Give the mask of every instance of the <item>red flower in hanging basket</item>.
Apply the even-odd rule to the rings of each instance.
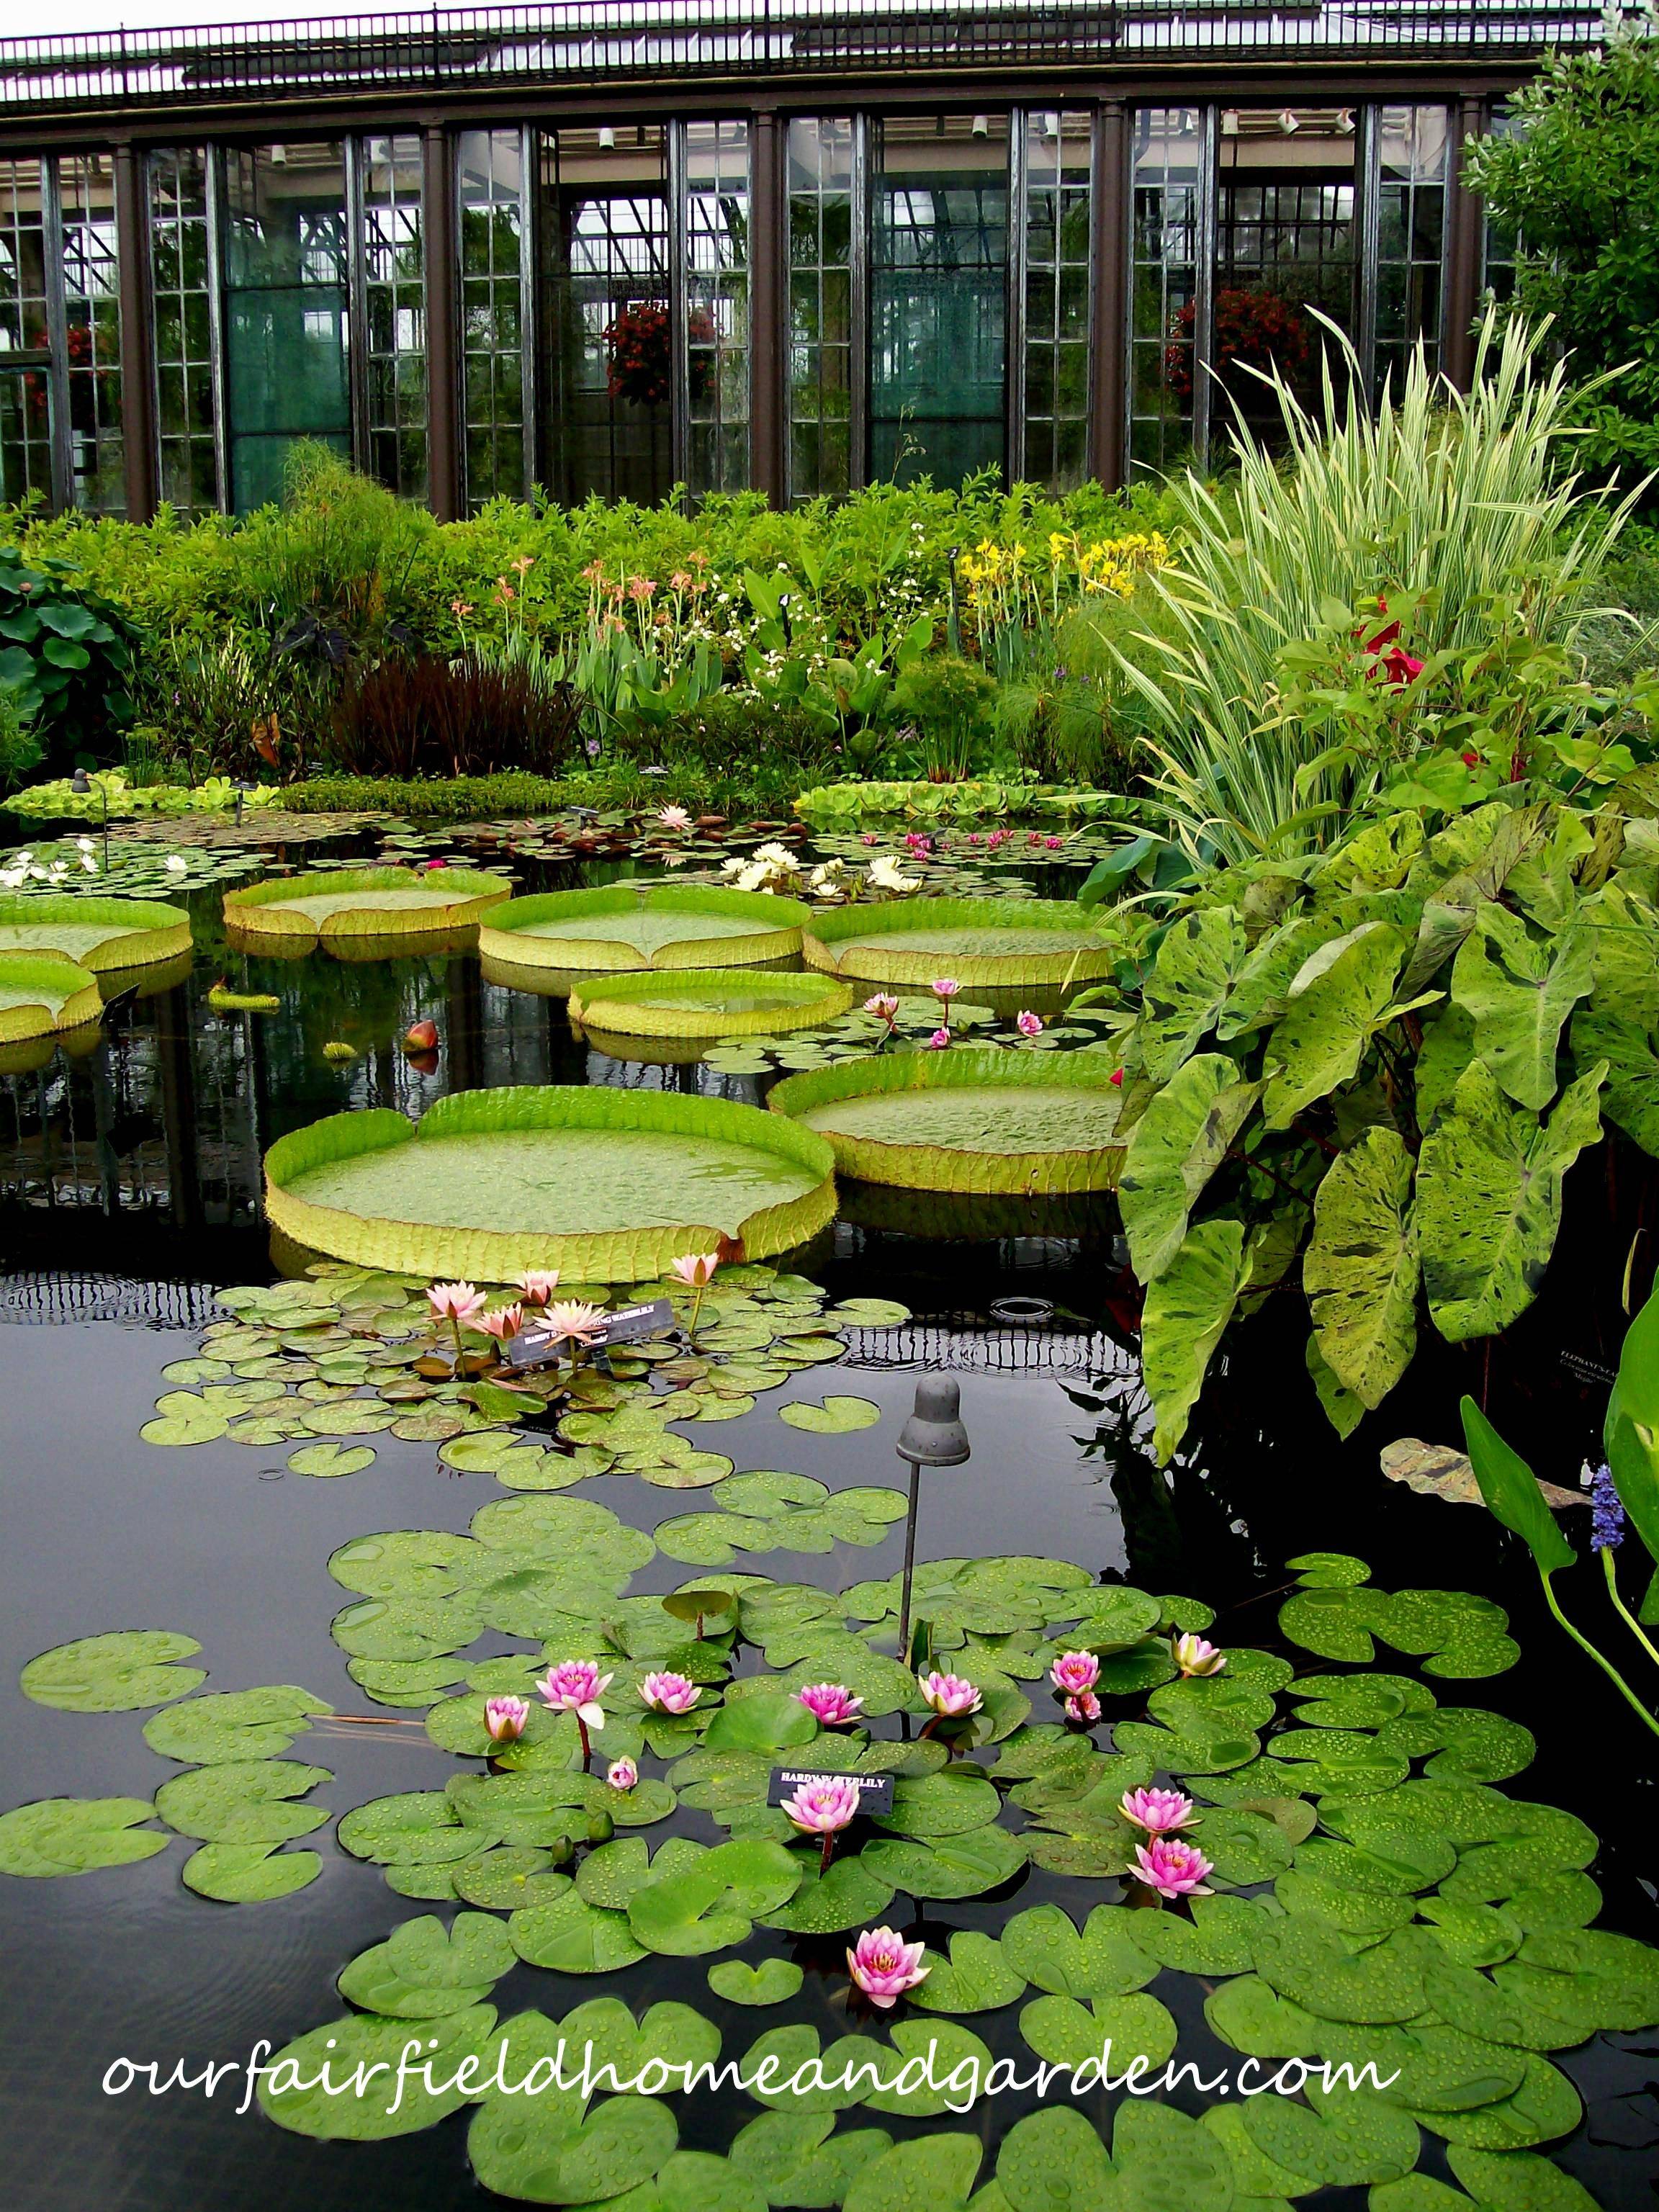
[[[1228,288],[1218,291],[1215,300],[1213,366],[1224,380],[1235,362],[1267,373],[1276,367],[1286,380],[1293,383],[1310,361],[1310,343],[1305,322],[1297,303],[1259,288]],[[1166,384],[1184,406],[1190,407],[1194,397],[1195,302],[1188,302],[1173,317],[1164,362]]]
[[[664,404],[671,397],[672,360],[670,311],[665,303],[647,301],[626,307],[605,329],[603,335],[608,349],[607,386],[610,397],[647,407]],[[694,400],[704,398],[712,382],[713,363],[706,349],[713,348],[716,335],[714,319],[706,309],[694,309],[687,319],[690,392]]]

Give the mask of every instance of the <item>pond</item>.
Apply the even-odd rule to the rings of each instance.
[[[742,2093],[671,2097],[680,2153],[623,2129],[614,2141],[532,2156],[452,2110],[417,2130],[370,2142],[323,2140],[243,2112],[240,2075],[211,2098],[100,2087],[112,2061],[241,2061],[257,2041],[278,2050],[352,2010],[336,1978],[402,1923],[474,1911],[405,1863],[387,1867],[343,1846],[335,1822],[354,1808],[489,1771],[477,1750],[440,1747],[423,1715],[485,1660],[533,1656],[562,1632],[538,1626],[537,1577],[574,1574],[560,1547],[620,1562],[611,1589],[650,1602],[696,1580],[763,1577],[824,1593],[866,1588],[899,1571],[902,1499],[826,1518],[817,1492],[677,1487],[684,1468],[596,1474],[553,1491],[546,1458],[516,1487],[440,1457],[439,1442],[368,1425],[336,1433],[354,1471],[321,1480],[289,1464],[329,1425],[243,1441],[145,1442],[156,1400],[214,1386],[218,1369],[162,1372],[204,1353],[204,1332],[237,1321],[272,1340],[247,1364],[291,1364],[325,1411],[363,1386],[349,1339],[343,1366],[307,1358],[293,1307],[261,1305],[263,1288],[283,1280],[260,1222],[260,1168],[269,1146],[324,1115],[392,1106],[418,1118],[441,1096],[482,1086],[584,1084],[757,1102],[774,1079],[596,1050],[573,1033],[564,1000],[487,981],[469,952],[368,962],[313,954],[293,962],[227,954],[213,925],[214,890],[197,894],[193,970],[155,995],[116,1005],[94,1048],[0,1080],[0,1391],[6,1408],[6,1602],[0,1613],[8,1808],[51,1798],[133,1798],[147,1803],[210,1752],[153,1748],[144,1737],[157,1713],[184,1712],[171,1686],[126,1710],[64,1710],[23,1694],[18,1680],[38,1655],[109,1632],[171,1630],[200,1646],[203,1693],[301,1685],[323,1711],[251,1751],[321,1769],[306,1803],[329,1808],[311,1832],[285,1834],[320,1866],[291,1894],[232,1905],[197,1893],[180,1879],[186,1856],[213,1835],[173,1839],[149,1856],[64,1880],[0,1879],[0,1976],[15,2028],[3,2092],[13,2179],[7,2201],[40,2212],[397,2206],[404,2212],[490,2202],[472,2168],[498,2185],[541,2176],[536,2201],[612,2201],[628,2212],[837,2202],[962,2203],[974,2161],[951,2137],[975,2138],[984,2152],[976,2176],[986,2212],[1030,2204],[1215,2208],[1265,2195],[1357,2203],[1366,2183],[1413,2166],[1504,2211],[1566,2198],[1504,2194],[1463,2148],[1536,2147],[1611,2212],[1649,2204],[1659,2137],[1650,2035],[1644,2026],[1540,2031],[1527,2054],[1496,2040],[1506,2116],[1492,2132],[1467,2124],[1480,2097],[1455,2083],[1438,2107],[1390,2108],[1358,2149],[1349,2142],[1322,2189],[1301,2137],[1206,2129],[1207,2165],[1183,2136],[1175,2151],[1138,2148],[1137,2121],[1116,2122],[1123,2195],[1109,2197],[1073,2142],[1056,2135],[1046,2196],[1016,2157],[993,2185],[1001,2145],[1040,2106],[1030,2087],[985,2098],[958,2117],[942,2098],[842,2112],[827,2142],[851,2147],[818,2195],[755,2135],[732,2165],[700,2165],[688,2153],[726,2154],[763,2106]],[[719,2029],[723,2057],[738,2058],[770,2031],[805,2024],[827,2047],[848,2033],[873,2039],[888,2056],[919,2027],[957,2056],[975,2038],[989,2059],[1077,2054],[1079,1996],[1097,2001],[1084,2024],[1153,2035],[1139,1996],[1172,2017],[1180,2059],[1208,2079],[1239,2064],[1241,2047],[1222,2037],[1230,1999],[1258,1941],[1255,1988],[1285,2016],[1308,2002],[1286,1940],[1259,1924],[1343,1919],[1344,1960],[1372,1959],[1367,1990],[1391,1960],[1412,1892],[1435,1891],[1441,1871],[1390,1887],[1380,1875],[1370,1917],[1343,1905],[1341,1868],[1364,1857],[1364,1821],[1310,1842],[1286,1807],[1364,1803],[1365,1791],[1322,1766],[1315,1787],[1293,1771],[1273,1804],[1233,1814],[1227,1895],[1263,1905],[1244,1922],[1196,1923],[1181,1905],[1135,1920],[1181,1923],[1188,1931],[1094,1984],[1077,1965],[1048,1969],[1054,1919],[1021,1917],[1058,1906],[1079,1925],[1137,1885],[1088,1863],[1105,1859],[1099,1813],[1067,1820],[1047,1760],[1069,1759],[1030,1620],[1130,1622],[1117,1648],[1144,1655],[1149,1623],[1189,1625],[1236,1655],[1230,1704],[1207,1699],[1204,1677],[1184,1705],[1158,1701],[1174,1668],[1109,1679],[1104,1717],[1079,1771],[1130,1784],[1134,1730],[1168,1716],[1190,1755],[1203,1711],[1228,1712],[1249,1741],[1237,1758],[1189,1759],[1181,1771],[1208,1805],[1195,1836],[1226,1828],[1229,1773],[1250,1762],[1258,1739],[1289,1741],[1291,1673],[1418,1685],[1367,1701],[1351,1691],[1334,1736],[1363,1765],[1379,1729],[1417,1747],[1401,1756],[1420,1779],[1425,1759],[1485,1804],[1497,1793],[1588,1820],[1596,1837],[1597,1927],[1659,1942],[1651,1743],[1552,1629],[1534,1583],[1480,1510],[1407,1490],[1379,1474],[1377,1450],[1408,1423],[1390,1407],[1344,1444],[1327,1427],[1307,1383],[1294,1331],[1278,1333],[1270,1312],[1212,1379],[1186,1451],[1160,1473],[1151,1456],[1152,1419],[1133,1356],[1136,1315],[1114,1212],[1106,1195],[1045,1212],[1006,1209],[910,1215],[874,1192],[846,1192],[835,1225],[804,1249],[770,1261],[745,1284],[757,1301],[726,1331],[754,1389],[684,1423],[696,1455],[718,1455],[740,1475],[781,1471],[863,1499],[907,1480],[895,1447],[921,1374],[957,1380],[972,1455],[963,1465],[921,1472],[917,1610],[939,1623],[939,1666],[980,1671],[1030,1703],[1023,1730],[1018,1715],[951,1762],[916,1758],[921,1721],[872,1692],[872,1737],[891,1746],[898,1797],[914,1808],[891,1844],[861,1820],[860,1866],[933,1867],[931,1897],[884,1881],[869,1923],[796,1930],[763,1926],[776,1900],[728,1948],[664,1936],[661,1948],[629,1942],[629,1963],[583,1974],[530,1963],[520,1950],[474,1970],[501,2023],[532,2007],[558,2020],[594,1999],[620,1998],[635,2014],[671,2000]],[[446,1686],[392,1702],[386,1671],[409,1647],[354,1639],[337,1620],[372,1577],[336,1557],[360,1539],[395,1529],[436,1532],[422,1559],[458,1558],[476,1519],[509,1500],[546,1531],[539,1547],[507,1553],[520,1571],[526,1610],[493,1601],[493,1620],[462,1648]],[[1299,1571],[1330,1590],[1348,1587],[1363,1560],[1377,1591],[1468,1591],[1504,1608],[1521,1649],[1514,1665],[1436,1668],[1435,1633],[1380,1650],[1370,1670],[1297,1644],[1278,1615],[1299,1578],[1290,1560],[1338,1554],[1339,1564]],[[1549,1295],[1527,1320],[1525,1417],[1534,1462],[1559,1482],[1576,1482],[1605,1390],[1604,1313],[1584,1255],[1564,1249]],[[1531,1889],[1454,1880],[1443,1922],[1416,1922],[1419,1946],[1394,1962],[1407,1975],[1430,1971],[1441,2017],[1473,1978],[1583,1913],[1551,1920]],[[654,1852],[676,1836],[712,1847],[751,1835],[757,1848],[775,1832],[757,1802],[735,1812],[694,1723],[665,1724],[641,1753],[641,1794],[678,1765],[679,1803],[641,1831]],[[889,1921],[926,1944],[947,1995],[949,1956],[959,1983],[956,2006],[849,2008],[844,1949],[861,1925]],[[955,1820],[913,1809],[975,1787],[974,1765],[1016,1778],[1000,1828],[1016,1839],[1013,1872],[952,1896],[934,1863]],[[757,1628],[735,1646],[737,1682],[786,1674],[814,1643],[796,1635],[808,1601],[744,1590]],[[1458,1769],[1452,1733],[1399,1734],[1400,1717],[1455,1708],[1520,1723],[1538,1738],[1530,1763],[1498,1722],[1476,1731],[1498,1753]],[[1449,1361],[1414,1374],[1409,1426],[1431,1442],[1456,1438],[1455,1394],[1468,1378]],[[1318,2048],[1379,2049],[1431,2006],[1360,1998]],[[799,1541],[770,1549],[723,1550],[707,1524],[729,1501],[789,1519]],[[1006,1559],[1011,1578],[978,1612],[926,1564]],[[859,2160],[887,2154],[867,2132],[939,2145],[889,2190],[854,2180]],[[1000,2001],[969,2007],[965,1934],[1003,1938]],[[777,1999],[710,1984],[720,1961],[789,1962]],[[612,1653],[624,1686],[671,1644],[628,1607],[629,1651]],[[1095,2087],[1041,2108],[1075,2106],[1103,2139],[1132,2100]],[[273,1011],[216,1013],[207,1002],[220,976],[279,1001]],[[826,1732],[815,1748],[751,1741],[779,1758],[841,1770],[842,1739]],[[1544,1851],[1539,1879],[1565,1897],[1588,1853]],[[519,1851],[528,1871],[542,1847],[509,1820],[482,1832],[495,1851]],[[1187,2082],[1154,2101],[1194,2118],[1218,2102]],[[1014,1570],[1069,1563],[1065,1603]],[[359,1333],[394,1356],[376,1375],[409,1374],[386,1318]],[[452,2019],[441,1997],[396,2016],[416,2034]],[[436,1054],[410,1055],[399,1042],[420,1019],[438,1026]],[[434,1993],[421,1972],[347,1984]],[[1478,1825],[1455,1844],[1460,1853],[1504,1848]],[[1426,2196],[1383,2199],[1383,2212],[1435,2212]],[[827,1399],[860,1409],[843,1426],[815,1411]],[[725,1711],[773,1711],[775,1700],[727,1697]],[[728,1677],[717,1656],[704,1694],[712,1707]],[[483,2001],[453,1964],[438,1984]],[[876,1599],[871,1649],[892,1652]],[[969,1624],[969,1643],[950,1642],[954,1604]],[[1449,1931],[1428,1970],[1425,1928]],[[533,1444],[550,1443],[552,1414],[530,1423]],[[765,1366],[768,1346],[792,1344],[790,1364]],[[625,1927],[649,1925],[613,1905],[600,1909]],[[1112,1593],[1149,1592],[1173,1613]],[[443,1655],[458,1648],[435,1632],[423,1645]],[[769,1298],[792,1311],[761,1327]]]

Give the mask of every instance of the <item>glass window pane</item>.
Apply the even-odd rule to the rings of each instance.
[[[208,155],[202,147],[152,150],[147,166],[156,376],[161,404],[159,431],[160,497],[187,515],[214,510],[220,505],[213,394],[209,230]]]
[[[1074,489],[1085,473],[1087,381],[1061,376],[1058,349],[1086,346],[1089,334],[1091,147],[1088,115],[1048,111],[1030,113],[1025,122],[1025,277],[1024,476],[1055,492]]]
[[[367,139],[361,149],[367,363],[365,439],[370,470],[380,480],[405,496],[424,500],[426,493],[427,353],[423,281],[421,142],[414,136]]]
[[[972,471],[1006,465],[1006,291],[1008,247],[1008,118],[1004,115],[888,118],[879,126],[872,191],[870,358],[871,475],[905,482],[927,474],[940,485],[957,485]]]
[[[1191,447],[1196,371],[1194,352],[1205,128],[1200,110],[1189,107],[1137,109],[1133,118],[1130,437],[1132,472],[1170,471],[1185,459]]]
[[[748,483],[749,348],[749,143],[745,120],[685,125],[685,295],[683,332],[688,395],[687,479],[692,493],[740,489]]]
[[[522,133],[513,130],[462,132],[458,145],[460,261],[463,280],[462,337],[467,504],[474,509],[497,495],[523,499],[527,494],[526,428],[523,411],[522,306],[526,253],[525,187]]]
[[[84,153],[59,156],[58,166],[65,330],[64,352],[67,408],[70,501],[89,513],[123,514],[126,509],[123,460],[119,296],[112,155]]]
[[[1385,106],[1376,111],[1378,138],[1378,259],[1375,383],[1380,392],[1387,378],[1397,394],[1412,349],[1421,339],[1431,372],[1437,368],[1440,358],[1443,258],[1450,116],[1445,106]]]
[[[789,250],[792,271],[789,325],[789,493],[793,501],[848,491],[853,332],[850,274],[855,128],[849,118],[805,118],[790,121],[787,136]]]

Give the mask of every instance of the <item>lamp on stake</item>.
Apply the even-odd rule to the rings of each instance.
[[[917,1384],[913,1410],[902,1430],[895,1449],[909,1466],[909,1486],[899,1634],[900,1663],[908,1665],[911,1596],[919,1500],[919,1476],[921,1466],[947,1467],[960,1465],[970,1457],[970,1443],[960,1414],[959,1385],[953,1381],[938,1376],[922,1378]]]
[[[84,767],[76,767],[70,778],[70,788],[78,796],[90,795],[95,787],[102,801],[103,860],[105,874],[108,873],[109,861],[108,842],[109,805],[107,787],[102,782],[94,787]]]

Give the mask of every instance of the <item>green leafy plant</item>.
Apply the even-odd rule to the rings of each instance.
[[[27,722],[42,756],[51,759],[75,752],[108,752],[133,717],[132,689],[137,636],[132,626],[117,609],[78,583],[73,564],[50,556],[31,562],[15,546],[0,544],[0,684],[9,694],[7,765],[13,775],[28,770]]]

